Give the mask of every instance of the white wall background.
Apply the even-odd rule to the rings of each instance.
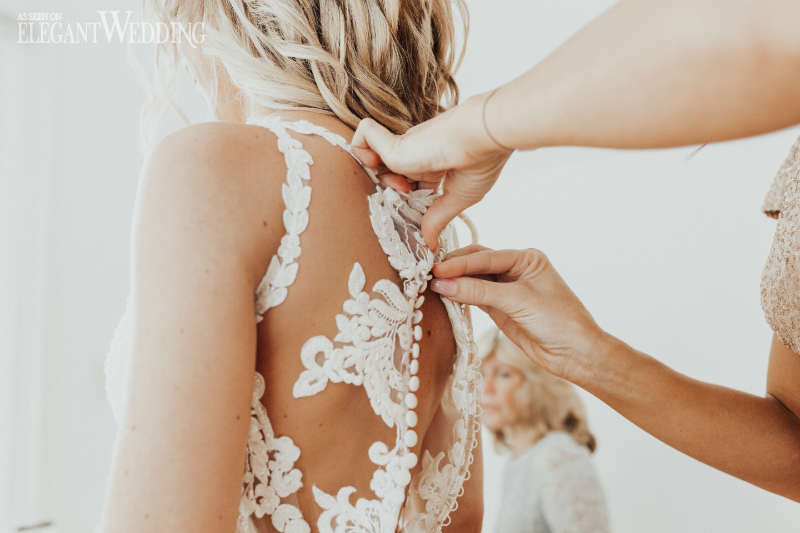
[[[136,151],[137,108],[143,98],[124,59],[124,47],[116,45],[0,47],[1,138],[9,161],[2,168],[5,262],[0,290],[6,296],[2,369],[16,369],[11,379],[4,373],[1,413],[24,438],[0,440],[4,448],[0,528],[52,519],[54,532],[88,532],[98,519],[111,451],[113,423],[103,392],[102,360],[127,291],[129,230],[139,163]],[[483,243],[493,247],[535,247],[545,250],[602,325],[638,348],[695,377],[763,394],[770,334],[759,307],[759,279],[775,224],[758,212],[770,180],[800,128],[759,138],[707,147],[690,160],[691,148],[662,151],[628,152],[587,149],[552,149],[515,155],[498,186],[470,214],[478,225]],[[586,394],[591,420],[599,441],[596,463],[609,497],[614,532],[797,532],[800,506],[715,471],[659,443]],[[458,78],[465,96],[520,74],[612,2],[579,0],[523,2],[487,0],[471,3],[472,21],[468,53]],[[54,0],[0,0],[0,10],[13,17],[21,10],[63,11],[72,20],[95,19],[95,9],[126,9],[133,2],[84,2],[78,7]],[[487,532],[493,523],[502,459],[486,450]],[[488,319],[476,312],[479,329],[488,326]],[[1,67],[13,64],[16,71],[10,79]]]

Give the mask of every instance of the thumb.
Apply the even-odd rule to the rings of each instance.
[[[351,146],[365,165],[371,168],[377,168],[382,162],[386,164],[387,160],[396,144],[396,136],[381,124],[371,118],[364,118],[360,122],[352,139]],[[390,167],[392,171],[398,171]]]
[[[433,202],[422,217],[421,226],[422,233],[427,246],[436,252],[438,249],[438,240],[441,233],[450,221],[454,219],[458,214],[471,205],[463,199],[446,190],[443,194]]]

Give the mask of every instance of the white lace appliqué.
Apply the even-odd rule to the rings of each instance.
[[[402,388],[405,377],[399,370],[394,360],[396,342],[404,352],[412,348],[412,335],[419,340],[419,326],[415,326],[413,334],[408,318],[414,310],[395,284],[385,280],[377,281],[372,290],[382,298],[370,299],[368,293],[364,292],[365,277],[361,264],[355,263],[348,281],[348,287],[351,297],[343,305],[343,314],[335,315],[339,332],[332,341],[343,344],[337,348],[328,337],[316,336],[306,341],[301,350],[301,359],[306,369],[295,383],[293,393],[296,398],[314,395],[323,390],[329,381],[338,383],[342,382],[365,387],[374,410],[390,428],[403,412],[403,404],[399,401],[392,401],[390,392]],[[414,317],[416,323],[422,318],[419,310]]]
[[[362,266],[355,262],[347,280],[349,296],[335,318],[338,330],[333,339],[319,335],[306,340],[299,355],[305,369],[294,383],[293,394],[297,398],[317,395],[331,382],[363,386],[374,412],[397,434],[394,443],[375,441],[368,450],[369,460],[377,466],[369,485],[376,498],[350,501],[357,489],[344,485],[334,496],[312,485],[313,498],[322,510],[316,525],[321,533],[379,532],[439,532],[453,510],[472,461],[472,451],[477,442],[477,371],[470,326],[461,306],[443,299],[452,324],[458,350],[454,371],[441,406],[455,415],[448,451],[434,455],[423,449],[421,473],[412,481],[410,472],[417,464],[417,397],[423,297],[435,256],[425,245],[419,229],[420,219],[435,198],[433,191],[423,190],[401,195],[393,190],[380,187],[374,174],[365,169],[376,184],[376,192],[368,197],[371,225],[387,258],[402,280],[400,285],[384,278],[372,284],[371,294],[365,291],[366,279]],[[277,134],[279,150],[284,153],[287,167],[287,182],[283,187],[285,236],[255,294],[257,322],[261,321],[264,311],[283,302],[297,274],[301,235],[308,223],[310,165],[314,162],[298,141],[287,134],[287,129],[318,135],[353,154],[343,138],[307,121],[285,122],[274,116],[257,121]],[[270,515],[274,526],[281,532],[306,532],[308,527],[297,507],[281,501],[302,487],[301,474],[292,466],[301,452],[288,437],[275,438],[263,407],[255,395],[240,523],[250,524],[250,515]],[[453,239],[444,236],[440,253],[452,250]],[[416,505],[404,507],[407,492]]]
[[[457,504],[478,441],[477,394],[479,379],[470,322],[462,307],[443,297],[457,346],[454,366],[437,413],[451,430],[441,443],[417,443],[417,405],[421,309],[434,258],[418,231],[421,218],[436,196],[428,190],[402,194],[381,187],[373,172],[364,169],[376,185],[376,192],[368,197],[371,224],[383,251],[401,279],[400,284],[384,279],[374,282],[369,292],[365,291],[367,281],[361,265],[355,262],[347,280],[349,296],[336,318],[338,332],[333,339],[318,335],[307,340],[299,355],[305,368],[296,381],[293,392],[297,398],[321,393],[330,382],[363,386],[375,414],[397,434],[393,442],[373,442],[367,456],[376,467],[369,486],[376,498],[350,501],[356,489],[346,485],[332,495],[312,486],[314,500],[322,510],[316,525],[321,533],[439,533]],[[303,485],[303,474],[295,465],[302,452],[289,436],[276,436],[261,398],[265,391],[265,379],[256,370],[252,397],[250,425],[236,533],[259,533],[255,519],[267,517],[280,533],[309,533],[311,528],[297,505],[297,492]],[[317,135],[353,154],[345,139],[307,121],[287,122],[274,115],[250,121],[274,131],[286,162],[287,176],[282,188],[285,234],[254,295],[256,322],[261,322],[265,311],[282,303],[298,273],[298,259],[301,254],[300,238],[308,223],[311,155],[287,131]],[[133,330],[132,312],[127,308],[114,333],[105,366],[107,394],[116,418],[123,412]],[[452,228],[447,227],[440,242],[440,255],[457,246]],[[418,452],[421,458],[420,472],[412,477],[411,472],[418,463]]]
[[[288,436],[276,437],[261,399],[265,390],[265,382],[262,375],[256,371],[251,408],[251,420],[243,480],[243,486],[239,512],[239,532],[244,533],[256,533],[250,520],[251,515],[261,518],[266,515],[270,516],[273,525],[280,533],[310,533],[310,528],[297,507],[290,504],[281,504],[281,499],[289,496],[297,491],[302,485],[302,473],[293,466],[300,454],[300,450]]]
[[[371,289],[378,297],[372,298],[364,290],[366,279],[361,265],[356,261],[348,279],[349,299],[343,303],[343,313],[335,316],[339,332],[332,340],[324,336],[312,336],[301,348],[301,359],[306,369],[295,383],[293,391],[295,397],[311,396],[320,392],[331,382],[363,386],[373,409],[386,425],[396,429],[397,438],[391,449],[385,442],[376,442],[369,448],[369,458],[378,468],[373,475],[370,486],[378,498],[374,500],[360,498],[354,506],[348,500],[355,487],[343,487],[334,497],[313,486],[315,501],[324,510],[317,524],[321,532],[360,530],[380,532],[394,531],[405,496],[405,489],[411,480],[410,471],[417,463],[417,455],[412,450],[419,440],[416,432],[418,377],[422,313],[421,309],[434,255],[424,245],[421,233],[410,228],[399,207],[406,203],[393,191],[380,189],[369,197],[371,223],[384,251],[402,279],[402,289],[394,282],[384,279],[377,281]],[[429,192],[421,191],[418,199],[429,197]],[[405,228],[401,235],[397,228]]]
[[[300,236],[308,225],[308,208],[311,196],[311,188],[308,184],[310,177],[309,165],[314,163],[309,153],[303,149],[302,144],[287,133],[280,121],[274,120],[263,124],[276,133],[278,148],[284,155],[287,167],[286,181],[282,186],[282,196],[285,207],[282,218],[286,232],[282,239],[276,255],[272,257],[267,270],[255,292],[256,323],[261,322],[264,313],[270,308],[278,305],[284,301],[288,292],[288,288],[295,280],[298,270],[297,260],[301,253]]]

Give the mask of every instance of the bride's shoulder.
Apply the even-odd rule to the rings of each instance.
[[[280,221],[282,206],[279,188],[270,186],[270,182],[282,180],[285,170],[282,154],[278,151],[274,136],[265,129],[237,123],[209,122],[187,126],[163,138],[148,156],[137,193],[135,212],[140,234],[146,232],[180,231],[182,240],[196,238],[206,245],[216,245],[226,253],[240,254],[250,260],[255,275],[262,266],[264,256],[277,246],[282,233]]]
[[[150,154],[146,166],[146,175],[156,179],[164,179],[165,174],[171,176],[173,180],[188,180],[187,186],[219,185],[219,180],[229,187],[241,187],[246,193],[251,186],[264,191],[264,179],[279,183],[283,181],[287,171],[285,158],[290,157],[279,150],[276,133],[260,125],[228,122],[207,122],[187,126],[165,137]],[[358,163],[343,150],[319,136],[293,132],[292,136],[300,142],[298,148],[314,156],[306,161],[329,172],[346,171],[361,171]],[[266,195],[272,197],[274,191],[269,190]]]
[[[151,153],[149,160],[150,170],[160,170],[167,165],[172,172],[184,169],[188,171],[207,170],[206,175],[218,174],[234,170],[238,171],[253,165],[262,165],[271,161],[280,161],[282,157],[277,148],[274,135],[270,131],[263,128],[247,124],[228,122],[205,122],[186,126],[164,137]]]

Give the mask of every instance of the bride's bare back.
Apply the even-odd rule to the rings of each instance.
[[[283,503],[297,507],[306,523],[333,529],[339,524],[366,527],[365,513],[355,511],[361,498],[372,510],[375,530],[380,531],[396,516],[410,482],[402,477],[420,478],[425,450],[429,459],[440,454],[443,468],[454,439],[453,415],[441,413],[442,399],[451,380],[458,351],[447,310],[438,296],[427,289],[425,274],[397,273],[410,266],[401,262],[425,263],[412,235],[388,214],[393,209],[355,159],[342,148],[317,135],[302,135],[316,129],[311,123],[298,128],[281,121],[273,125],[265,124],[283,138],[289,176],[296,170],[304,186],[309,186],[312,200],[302,216],[300,187],[292,194],[291,176],[284,190],[284,251],[274,261],[272,277],[278,280],[297,265],[293,282],[262,283],[256,296],[269,307],[259,325],[256,369],[266,382],[262,399],[275,437],[289,436],[300,455],[292,466],[302,475],[302,486],[295,482],[296,491],[281,498]],[[438,509],[424,520],[409,516],[409,530],[433,530],[446,519],[449,509]],[[449,508],[448,487],[442,485],[420,499]],[[316,123],[337,131],[348,138],[353,134],[338,121],[311,114]],[[449,468],[455,472],[467,468],[469,449]],[[475,436],[469,428],[456,445],[472,447]],[[440,476],[441,483],[461,486],[461,480]],[[383,444],[385,457],[379,459],[371,448]],[[426,464],[428,477],[435,479],[436,467]],[[304,219],[299,227],[285,217]],[[315,162],[296,162],[307,155]],[[258,527],[270,531],[266,519]],[[338,491],[349,486],[344,497]]]
[[[254,287],[256,347],[250,417],[238,518],[238,533],[330,531],[346,525],[348,530],[384,532],[479,531],[482,512],[480,463],[480,454],[476,407],[476,376],[467,311],[427,290],[427,276],[434,254],[417,244],[413,219],[426,200],[423,192],[408,200],[377,187],[346,149],[352,131],[335,119],[311,113],[289,112],[278,118],[257,119],[253,125],[222,125],[224,136],[248,139],[225,153],[240,168],[251,169],[227,180],[252,180],[258,191],[239,205],[217,207],[262,213],[260,233],[246,253]],[[151,382],[142,370],[130,385],[144,395]],[[139,401],[131,421],[145,413]],[[191,463],[191,449],[181,458]]]

